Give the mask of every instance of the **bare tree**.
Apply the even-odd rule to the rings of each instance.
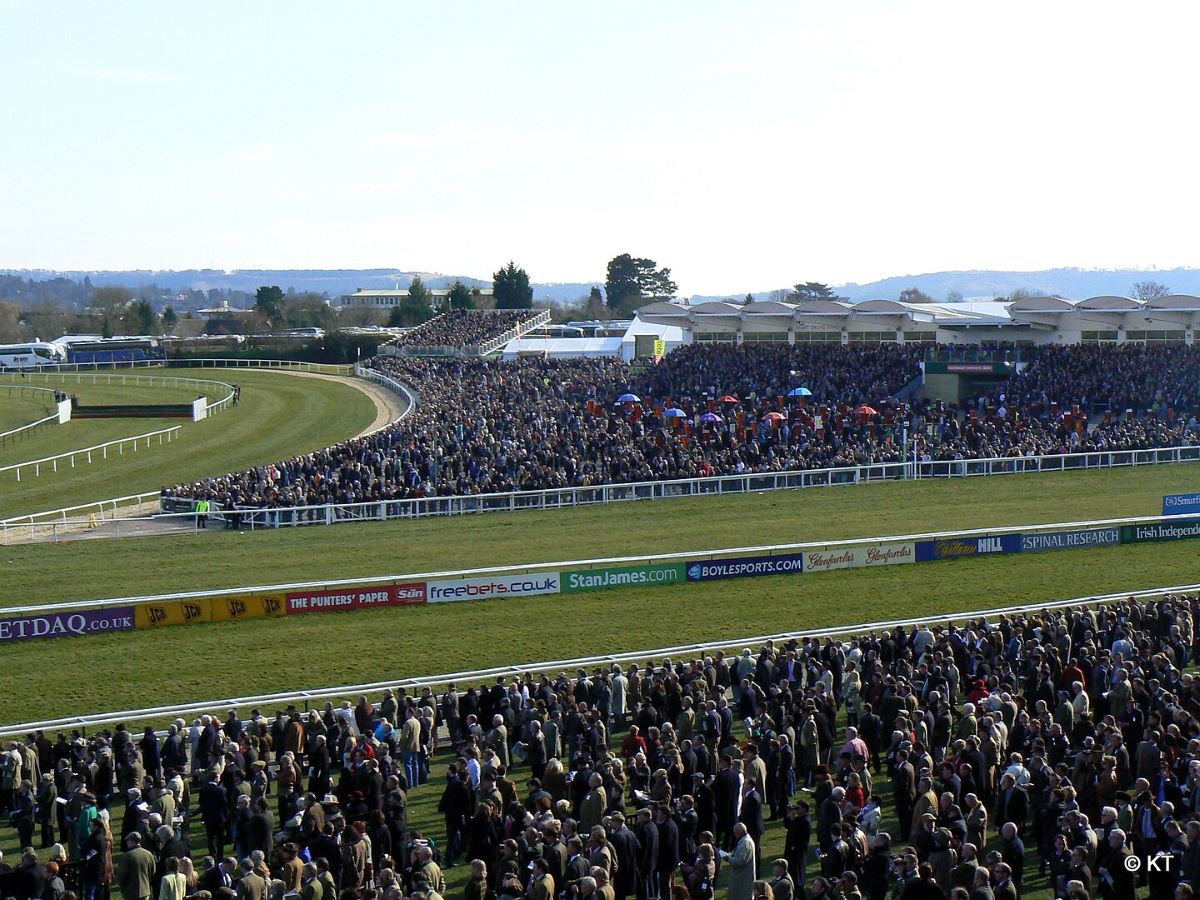
[[[1132,292],[1132,296],[1139,301],[1147,301],[1171,295],[1170,288],[1158,282],[1152,280],[1138,281],[1133,285]]]

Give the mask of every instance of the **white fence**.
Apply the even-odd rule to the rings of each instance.
[[[0,447],[17,439],[30,436],[38,429],[58,422],[58,416],[56,411],[55,413],[16,428],[0,433]],[[34,387],[22,384],[6,384],[1,386],[10,398],[15,394],[19,397],[31,396],[40,399],[42,394],[49,394],[51,398],[50,402],[52,406],[56,404],[56,395],[54,389]]]
[[[22,516],[0,521],[0,544],[10,543],[15,539],[32,539],[36,529],[40,536],[46,536],[56,542],[60,536],[77,531],[81,528],[105,530],[108,524],[129,522],[146,512],[159,511],[159,492],[155,491],[104,500]],[[353,374],[384,386],[405,399],[408,403],[400,419],[415,410],[419,401],[418,395],[405,385],[368,367],[323,366],[318,364],[268,360],[243,360],[242,363],[261,363],[261,368],[275,368],[328,373],[333,370],[342,375]],[[181,381],[223,385],[229,388],[228,395],[208,407],[209,412],[229,406],[234,396],[233,384],[182,378]],[[224,363],[224,360],[193,360],[194,363]],[[132,376],[166,379],[178,376]],[[92,377],[131,377],[117,374]],[[26,386],[26,390],[48,390]],[[119,516],[118,511],[128,514]]]
[[[736,475],[494,494],[452,496],[274,509],[243,508],[237,510],[243,528],[273,528],[474,514],[486,512],[560,509],[637,500],[650,500],[717,495],[732,495],[910,479],[951,478],[1023,473],[1080,471],[1094,469],[1200,461],[1200,446],[1142,450],[939,462],[883,463],[854,467]]]
[[[410,415],[418,406],[418,397],[415,392],[402,383],[395,380],[369,367],[359,365],[355,367],[354,374],[358,377],[380,385],[403,398],[406,402],[405,408],[398,418],[374,430],[379,431]]]
[[[66,452],[50,457],[0,467],[0,474],[15,472],[17,482],[22,481],[22,471],[32,468],[34,477],[40,477],[42,468],[49,467],[52,473],[57,473],[61,461],[65,467],[75,468],[77,458],[90,465],[97,454],[101,460],[107,460],[110,449],[117,455],[123,456],[127,447],[134,453],[144,440],[146,447],[150,447],[154,439],[158,438],[158,444],[169,443],[177,439],[182,426],[178,425],[163,429]]]
[[[629,501],[720,495],[732,495],[911,479],[942,478],[1042,472],[1062,472],[1200,461],[1200,446],[1142,450],[930,463],[883,463],[856,467],[755,474],[481,495],[473,495],[268,509],[240,508],[236,510],[239,528],[252,529],[291,527],[527,510],[552,510]],[[31,527],[49,527],[51,540],[84,524],[117,520],[117,510],[137,502],[136,515],[155,506],[159,492],[110,499],[0,521],[0,544],[28,538]],[[195,503],[185,498],[170,498],[157,509],[166,511],[154,518],[171,521],[190,514]],[[375,373],[380,383],[389,382],[410,398],[410,412],[420,398],[400,383]],[[215,510],[216,519],[227,511]]]
[[[207,395],[211,392],[220,396],[220,391],[215,389],[224,389],[226,397],[233,395],[233,385],[227,382],[170,375],[147,375],[97,371],[86,373],[82,371],[74,372],[44,372],[39,370],[25,373],[23,377],[33,383],[42,382],[48,385],[53,384],[61,386],[69,384],[80,385],[87,384],[98,385],[102,384],[107,385],[184,388],[198,391]],[[16,376],[9,374],[1,377],[10,379]]]
[[[354,367],[349,364],[331,364],[284,360],[252,359],[180,359],[170,358],[165,361],[166,366],[174,368],[223,368],[276,369],[287,371],[296,371],[345,376],[350,375]]]
[[[10,533],[15,533],[17,529],[27,530],[33,527],[55,528],[63,531],[93,526],[98,522],[118,519],[118,510],[137,516],[154,513],[160,507],[160,491],[153,491],[92,502],[45,512],[24,515],[0,521],[0,543],[5,543]]]
[[[1012,606],[883,622],[862,623],[825,629],[797,631],[587,657],[513,664],[481,670],[457,672],[336,687],[247,696],[224,697],[184,704],[58,718],[10,725],[0,727],[0,738],[19,738],[37,730],[50,731],[73,728],[101,728],[123,722],[170,721],[176,718],[255,707],[276,708],[289,704],[303,704],[306,711],[313,702],[335,701],[400,688],[416,694],[426,687],[435,688],[448,684],[478,684],[502,676],[519,676],[525,673],[553,673],[603,665],[638,663],[669,657],[695,658],[717,651],[806,638],[845,637],[867,632],[926,624],[944,624],[950,621],[967,621],[1028,612],[1121,602],[1131,599],[1148,600],[1167,594],[1192,593],[1200,590],[1200,584],[1181,585],[1017,606]]]
[[[295,370],[342,375],[348,375],[353,367],[349,364],[331,364],[284,360],[256,359],[225,359],[213,358],[179,359],[170,358],[161,360],[142,360],[118,362],[67,363],[43,365],[33,369],[20,370],[29,373],[69,373],[100,372],[125,369],[176,368],[241,368]]]
[[[935,532],[679,551],[614,557],[575,559],[357,577],[340,579],[246,586],[129,597],[119,597],[7,607],[0,607],[0,617],[53,612],[91,610],[117,606],[141,605],[242,595],[275,594],[319,589],[411,583],[424,581],[545,572],[721,559],[726,557],[771,556],[819,550],[832,551],[874,546],[892,546],[916,542],[1017,534],[1034,534],[1118,528],[1122,526],[1171,522],[1175,518],[1155,515],[1112,519],[1002,526]],[[194,525],[197,519],[196,513],[178,513],[155,516],[148,520],[126,519],[122,522],[169,520]]]

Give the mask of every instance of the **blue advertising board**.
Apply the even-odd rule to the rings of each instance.
[[[1076,549],[1103,546],[1119,545],[1121,541],[1120,528],[1116,527],[1074,530],[1021,535],[1021,552],[1038,552],[1062,549]]]
[[[948,539],[916,542],[916,561],[921,562],[995,554],[1016,553],[1022,550],[1022,537],[1018,534]]]
[[[801,573],[803,564],[804,553],[782,555],[726,558],[713,560],[691,561],[687,563],[686,572],[688,581],[697,581]]]
[[[1187,494],[1179,494],[1165,495],[1163,499],[1162,516],[1191,515],[1200,514],[1200,493],[1189,493]]]

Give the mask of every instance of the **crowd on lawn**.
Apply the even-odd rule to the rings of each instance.
[[[534,314],[528,310],[480,310],[450,309],[434,318],[403,333],[394,343],[399,347],[439,346],[463,348],[480,346],[510,330]]]
[[[419,395],[417,412],[375,434],[291,459],[164,490],[164,497],[206,499],[219,509],[341,504],[759,473],[858,466],[884,462],[936,463],[1193,445],[1199,436],[1194,409],[1197,355],[1188,346],[1116,351],[1103,347],[1037,350],[1030,367],[994,393],[961,404],[895,397],[916,374],[920,350],[899,344],[868,347],[691,344],[668,355],[659,365],[635,372],[618,359],[523,359],[511,362],[377,356],[369,365],[412,386]],[[1122,415],[1132,383],[1148,391],[1141,415]],[[1111,410],[1089,413],[1106,388],[1115,394]],[[1140,373],[1141,378],[1083,377],[1080,371]],[[1064,371],[1060,389],[1047,395],[1055,365]],[[1169,398],[1160,385],[1166,377],[1181,379]]]
[[[0,753],[0,797],[23,850],[14,864],[0,864],[0,897],[254,900],[356,898],[438,900],[446,895],[446,871],[465,864],[463,900],[797,900],[821,897],[849,900],[1011,900],[1048,885],[1056,898],[1188,900],[1200,886],[1200,680],[1187,673],[1200,650],[1200,597],[1169,597],[861,634],[846,640],[771,641],[753,651],[497,678],[494,684],[393,691],[315,710],[233,711],[170,724],[165,736],[118,727],[87,736],[32,734]],[[444,828],[421,832],[408,821],[411,792],[435,792]],[[763,857],[767,829],[782,837],[782,853]],[[204,844],[191,844],[193,819]]]

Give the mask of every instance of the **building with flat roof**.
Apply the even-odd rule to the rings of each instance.
[[[341,296],[341,308],[363,308],[390,311],[410,295],[408,289],[359,289],[355,293]],[[436,310],[444,306],[450,292],[450,288],[427,288],[430,295],[430,305]],[[493,296],[493,289],[489,287],[478,288],[480,296],[489,298]]]
[[[886,343],[913,343],[947,345],[1024,345],[1090,343],[1192,343],[1200,321],[1200,297],[1175,295],[1145,301],[1107,296],[1075,301],[1049,297],[1033,297],[1011,302],[981,300],[952,303],[916,303],[891,300],[872,300],[855,303],[819,300],[799,303],[770,300],[749,302],[710,301],[693,304],[677,301],[652,303],[636,311],[638,321],[681,327],[685,342],[753,343],[757,342],[869,344]]]

